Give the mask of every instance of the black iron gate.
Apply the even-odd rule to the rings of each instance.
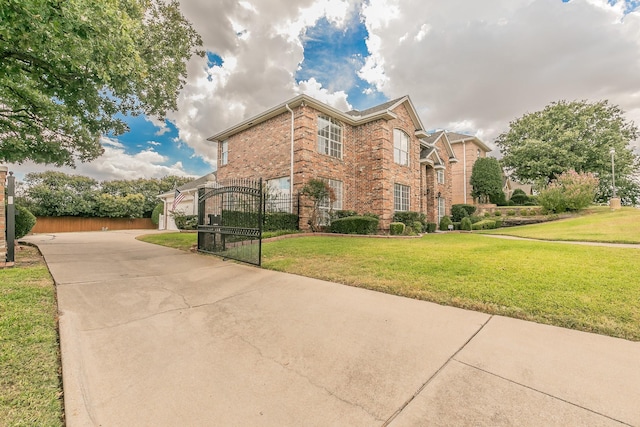
[[[198,189],[198,250],[204,252],[261,266],[261,239],[264,210],[262,184],[262,179],[236,179],[216,182],[212,187],[206,187]]]

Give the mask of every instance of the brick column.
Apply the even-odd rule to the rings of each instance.
[[[6,237],[6,221],[5,214],[6,210],[5,205],[5,193],[6,179],[8,168],[0,165],[0,268],[5,266],[7,249],[5,235]]]

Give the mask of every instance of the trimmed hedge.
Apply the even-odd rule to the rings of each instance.
[[[453,225],[453,223],[450,218],[449,216],[443,216],[439,224],[439,229],[442,231],[447,231],[449,225]]]
[[[472,224],[473,226],[471,219],[468,217],[464,217],[461,222],[460,224],[460,228],[461,230],[470,231],[472,230]]]
[[[285,212],[274,212],[272,213],[266,213],[264,219],[263,231],[293,230],[298,229],[298,217],[297,215]]]
[[[390,234],[393,235],[400,235],[404,234],[405,228],[405,224],[401,222],[392,222],[390,225]]]
[[[330,226],[330,231],[334,233],[347,234],[373,234],[377,232],[379,221],[375,218],[364,216],[347,216],[349,217],[339,218],[333,221]]]
[[[464,217],[471,216],[475,213],[476,207],[472,205],[466,204],[453,204],[451,211],[451,218],[453,222],[461,222]]]
[[[177,228],[181,230],[193,230],[197,229],[198,223],[198,215],[178,215],[174,214],[174,221]]]
[[[472,229],[475,230],[493,229],[501,227],[503,221],[499,220],[486,219],[481,221],[480,221],[472,225]]]
[[[22,206],[15,205],[15,239],[19,239],[27,235],[32,229],[36,223],[36,218],[28,209]]]
[[[437,224],[436,223],[428,222],[426,224],[426,229],[427,233],[433,233],[435,232],[437,228]]]
[[[401,212],[395,212],[393,218],[393,222],[400,222],[406,225],[404,226],[409,226],[413,227],[414,223],[417,221],[422,224],[426,224],[426,218],[424,214],[419,212],[407,211],[403,211]]]

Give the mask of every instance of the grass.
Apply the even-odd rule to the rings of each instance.
[[[170,247],[187,251],[191,249],[192,246],[197,244],[197,233],[186,233],[177,232],[173,233],[164,233],[139,236],[136,239],[146,242]],[[263,232],[263,239],[266,239],[281,236],[287,234],[294,234],[300,232],[296,230],[279,230],[281,231]]]
[[[431,301],[442,304],[640,341],[640,287],[637,280],[640,276],[639,249],[570,245],[547,242],[491,239],[475,234],[436,234],[417,239],[381,239],[314,236],[263,243],[263,267],[403,296]],[[633,243],[640,243],[640,209],[626,208],[613,212],[605,207],[592,209],[577,217],[548,223],[491,231],[495,233],[540,239]],[[142,240],[163,238],[170,242],[178,233],[147,236]]]
[[[634,340],[640,340],[640,288],[635,278],[640,277],[639,251],[635,249],[564,245],[554,243],[490,239],[472,234],[445,234],[408,240],[328,237],[305,237],[271,242],[263,244],[263,267],[443,304]]]
[[[595,207],[589,209],[582,215],[562,220],[539,224],[515,227],[504,228],[483,232],[489,234],[497,234],[546,240],[583,241],[618,243],[640,243],[640,209],[627,207],[612,212],[608,207]]]
[[[53,282],[45,265],[36,248],[25,246],[19,246],[16,251],[16,267],[0,270],[0,426],[64,426],[63,418],[60,358],[58,336],[56,320],[57,312]]]
[[[186,251],[190,250],[193,245],[197,244],[197,233],[186,233],[176,232],[174,233],[165,233],[153,234],[138,236],[137,239],[144,242],[156,244]]]

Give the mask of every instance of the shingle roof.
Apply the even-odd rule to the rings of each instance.
[[[181,192],[183,191],[195,189],[202,185],[206,184],[207,182],[211,182],[216,181],[216,173],[214,172],[188,182],[177,188]]]
[[[423,138],[423,141],[427,142],[429,144],[433,144],[443,133],[443,131],[439,131],[432,134],[425,138]]]
[[[345,113],[352,116],[364,116],[378,112],[386,110],[407,96],[403,96],[376,106],[361,111],[357,110],[352,110]]]

